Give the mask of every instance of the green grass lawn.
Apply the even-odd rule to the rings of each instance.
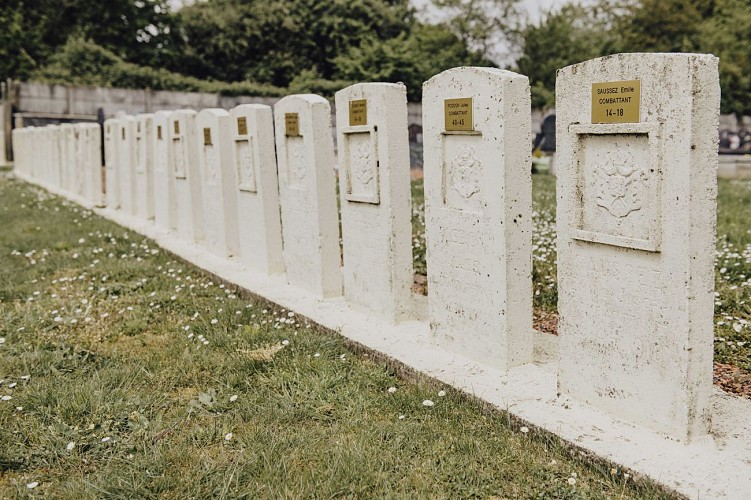
[[[719,180],[716,271],[715,333],[715,362],[732,365],[747,373],[741,377],[747,378],[751,368],[751,281],[751,181],[737,181]],[[557,310],[557,265],[555,218],[556,211],[555,178],[547,175],[534,175],[533,180],[533,303],[537,328],[554,332]],[[416,272],[425,273],[424,205],[421,181],[414,181],[413,186],[413,198],[414,258]]]
[[[264,301],[247,299],[156,247],[151,241],[36,188],[2,177],[0,186],[0,498],[44,495],[55,498],[228,497],[431,497],[663,498],[671,495],[647,480],[634,478],[561,443],[550,434],[523,427],[505,413],[491,410],[431,381],[401,379],[384,363],[349,350],[341,338]]]

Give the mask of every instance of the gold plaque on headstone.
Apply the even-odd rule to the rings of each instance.
[[[640,123],[640,80],[635,80],[598,83],[592,83],[591,100],[591,123]]]
[[[162,127],[163,126],[159,125],[157,127],[157,138],[158,140],[162,140],[163,139],[162,132]]]
[[[121,135],[122,139],[125,139],[126,137],[126,131],[125,127],[122,127],[121,130]]]
[[[212,145],[211,130],[210,128],[203,128],[204,145]]]
[[[237,131],[238,135],[246,135],[248,134],[247,125],[247,121],[246,117],[238,117],[237,120]]]
[[[359,100],[353,100],[349,102],[349,125],[354,126],[367,125],[367,99],[361,99]]]
[[[474,131],[473,114],[473,102],[472,98],[456,98],[452,99],[444,99],[445,131]]]
[[[176,135],[180,134],[180,126],[179,121],[174,121],[174,132]]]
[[[285,113],[285,136],[300,136],[299,129],[299,117],[298,113]]]

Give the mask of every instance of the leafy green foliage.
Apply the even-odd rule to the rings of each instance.
[[[523,52],[516,63],[518,72],[529,77],[532,90],[532,107],[537,108],[549,108],[555,105],[555,85],[556,71],[563,67],[602,55],[607,51],[606,47],[613,42],[613,36],[608,28],[610,20],[609,12],[599,5],[589,6],[571,4],[563,6],[560,10],[547,13],[539,24],[528,26],[521,35],[524,46]]]
[[[174,45],[175,38],[172,28],[172,16],[167,0],[109,0],[105,2],[92,2],[88,0],[5,0],[0,11],[0,24],[3,28],[0,40],[0,77],[27,78],[34,69],[40,67],[72,37],[87,39],[113,52],[122,58],[139,65],[160,65]]]
[[[490,61],[467,49],[466,44],[442,25],[418,25],[408,34],[402,34],[385,42],[372,38],[365,39],[360,46],[353,47],[346,53],[335,59],[337,74],[346,80],[355,81],[372,81],[403,82],[407,87],[410,100],[420,101],[422,83],[443,70],[462,65],[486,66],[493,65]]]
[[[517,62],[518,71],[530,77],[533,93],[533,106],[549,107],[554,105],[554,85],[556,69],[592,58],[620,52],[689,52],[712,53],[720,57],[720,77],[722,92],[722,113],[751,114],[751,45],[751,0],[602,0],[596,4],[567,5],[546,15],[540,23],[528,26],[522,31],[523,51]]]
[[[751,114],[751,0],[716,0],[713,15],[705,20],[699,28],[698,38],[703,49],[720,57],[720,76],[722,92],[722,108],[725,113]]]
[[[219,93],[225,95],[242,95],[275,96],[284,95],[285,90],[268,85],[245,82],[228,83],[207,81],[169,71],[165,69],[142,66],[126,62],[110,51],[90,41],[75,38],[68,41],[59,53],[55,54],[44,68],[32,73],[34,79],[55,83],[94,86],[130,88],[149,88],[155,90],[165,90]]]

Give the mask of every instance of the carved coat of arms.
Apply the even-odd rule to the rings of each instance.
[[[251,186],[255,184],[253,164],[250,148],[248,142],[248,147],[242,149],[240,153],[240,161],[241,167],[240,171],[241,181],[241,185],[246,186]]]
[[[294,144],[298,141],[293,142],[291,141],[287,143],[290,150],[290,163],[289,167],[291,180],[298,185],[303,183],[306,176],[306,171],[302,148],[302,144]]]
[[[205,146],[205,151],[206,171],[207,179],[210,184],[218,184],[218,160],[216,151],[213,146]]]
[[[451,186],[455,191],[465,199],[469,198],[479,191],[479,180],[481,168],[481,162],[476,158],[474,148],[470,146],[464,146],[452,161]]]
[[[606,210],[612,215],[619,218],[625,217],[634,211],[641,210],[645,193],[646,176],[642,170],[631,166],[619,165],[607,165],[597,169],[595,182],[596,204]]]
[[[352,170],[355,177],[363,184],[368,184],[373,178],[373,171],[371,167],[371,151],[368,143],[360,143],[353,156],[352,163]]]

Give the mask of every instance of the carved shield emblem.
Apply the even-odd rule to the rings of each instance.
[[[595,182],[596,203],[615,217],[622,218],[642,208],[646,176],[643,171],[632,166],[620,165],[607,165],[597,169],[597,176]]]

